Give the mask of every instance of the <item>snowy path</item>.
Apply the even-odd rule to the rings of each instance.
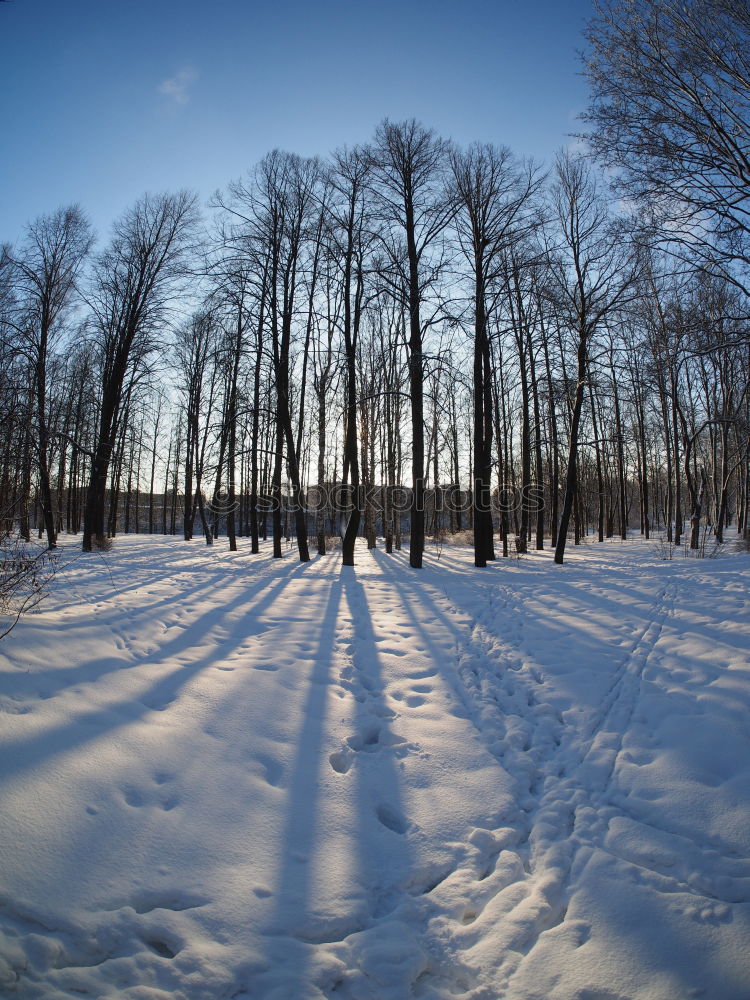
[[[51,600],[0,644],[0,995],[24,998],[123,997],[133,1000],[448,1000],[748,1000],[750,996],[750,556],[662,562],[648,543],[588,545],[556,568],[547,552],[476,571],[466,550],[447,548],[416,574],[404,554],[359,553],[355,569],[341,569],[336,554],[300,567],[292,553],[282,561],[162,538],[128,537],[110,557],[80,556],[71,540]]]

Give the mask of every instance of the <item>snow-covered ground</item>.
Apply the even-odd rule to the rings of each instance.
[[[657,544],[638,541],[571,548],[563,568],[545,552],[475,570],[466,548],[431,549],[423,572],[410,571],[406,554],[359,551],[356,569],[341,568],[338,553],[300,566],[292,549],[281,562],[239,550],[144,536],[119,538],[111,555],[82,555],[68,538],[50,599],[0,643],[0,996],[27,998],[114,997],[135,1000],[390,1000],[464,998],[475,1000],[748,1000],[750,989],[750,555],[729,553],[717,559],[661,561]]]

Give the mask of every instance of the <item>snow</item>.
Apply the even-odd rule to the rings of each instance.
[[[746,1000],[750,995],[750,554],[661,561],[659,545],[638,540],[574,548],[562,568],[541,552],[475,570],[467,548],[430,549],[422,572],[408,569],[408,554],[358,551],[356,568],[341,568],[338,554],[300,565],[291,549],[283,561],[224,548],[159,537],[119,537],[112,553],[82,555],[68,538],[50,599],[0,643],[0,995],[38,1000],[75,997],[206,1000],[448,1000]]]

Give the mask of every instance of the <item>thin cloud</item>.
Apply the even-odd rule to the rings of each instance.
[[[191,67],[184,67],[177,72],[172,76],[162,81],[158,87],[158,92],[164,97],[175,104],[180,105],[187,104],[190,96],[189,91],[191,85],[197,77],[197,72]]]

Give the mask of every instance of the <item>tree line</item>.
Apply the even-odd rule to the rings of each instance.
[[[97,249],[84,211],[75,205],[38,217],[0,256],[0,513],[4,532],[42,533],[53,550],[60,532],[81,533],[83,550],[104,546],[118,531],[181,532],[185,538],[249,535],[253,554],[270,533],[276,558],[292,536],[303,562],[341,533],[343,563],[353,564],[356,537],[397,549],[408,532],[410,566],[420,568],[427,540],[449,532],[470,532],[477,567],[509,552],[551,546],[561,563],[569,540],[665,530],[669,544],[699,546],[707,529],[721,542],[730,523],[749,530],[750,339],[748,335],[748,14],[740,0],[676,3],[665,0],[615,0],[599,6],[589,28],[585,69],[593,87],[584,149],[562,151],[549,171],[489,143],[460,148],[416,121],[381,122],[370,142],[315,159],[276,150],[214,196],[206,214],[191,193],[145,195],[118,219],[104,248]]]

